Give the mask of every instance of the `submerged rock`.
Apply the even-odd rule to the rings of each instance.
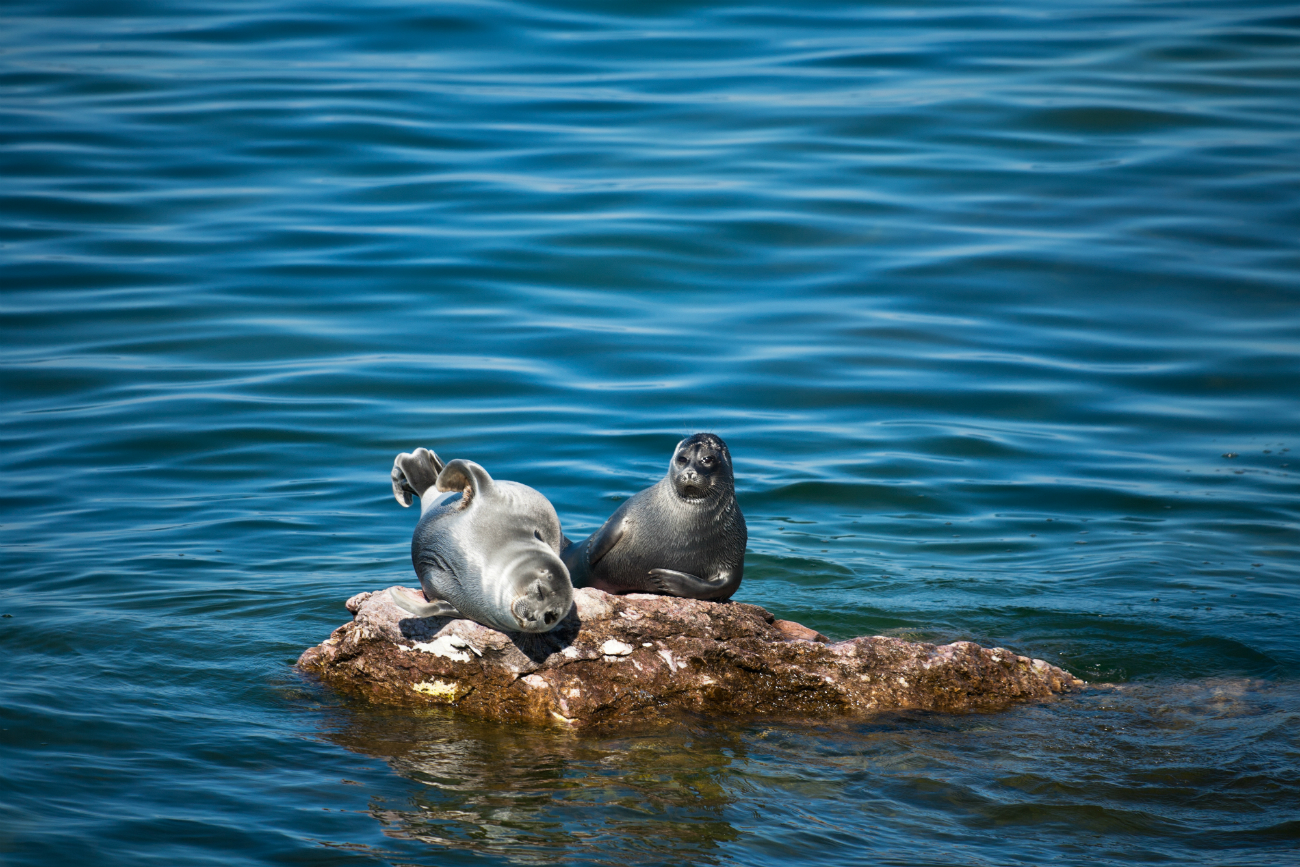
[[[967,640],[939,646],[877,635],[834,642],[800,624],[776,619],[760,606],[637,594],[616,596],[586,587],[575,592],[575,607],[556,630],[543,634],[506,634],[464,619],[416,618],[394,605],[389,591],[359,593],[345,603],[355,618],[299,658],[298,666],[332,685],[379,702],[413,705],[445,704],[482,718],[589,728],[668,721],[681,712],[713,716],[822,719],[904,709],[950,712],[991,710],[1076,689],[1083,683],[1058,667],[999,648],[985,649]]]

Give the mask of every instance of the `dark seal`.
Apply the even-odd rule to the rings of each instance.
[[[735,498],[732,460],[725,442],[714,434],[698,433],[677,444],[666,477],[625,501],[598,531],[580,543],[566,542],[562,555],[575,587],[589,586],[612,593],[648,592],[689,598],[721,601],[730,598],[741,583],[747,536],[746,524]]]

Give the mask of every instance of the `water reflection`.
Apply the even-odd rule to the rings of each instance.
[[[1286,684],[1244,677],[1177,683],[1125,684],[998,714],[890,714],[868,720],[728,727],[697,722],[672,731],[604,739],[459,719],[443,711],[416,713],[353,704],[335,709],[330,741],[385,762],[406,785],[370,794],[368,809],[390,839],[427,844],[431,864],[479,854],[520,863],[779,863],[816,854],[837,863],[911,858],[919,834],[937,841],[938,852],[958,863],[1005,863],[1006,858],[1071,859],[1088,839],[1106,838],[1096,863],[1128,863],[1135,848],[1153,856],[1203,858],[1208,852],[1238,850],[1246,841],[1265,860],[1294,840],[1297,815],[1286,794],[1295,790],[1300,752],[1293,725],[1300,712],[1300,692]]]
[[[415,787],[402,804],[390,797],[372,799],[370,810],[390,837],[419,840],[437,847],[500,856],[522,863],[550,863],[596,857],[603,861],[717,864],[719,844],[736,840],[739,834],[725,815],[735,799],[725,783],[734,762],[745,755],[740,733],[689,728],[613,739],[583,739],[564,732],[487,724],[456,718],[440,711],[404,712],[356,707],[342,708],[338,727],[328,738],[349,749],[382,760]]]

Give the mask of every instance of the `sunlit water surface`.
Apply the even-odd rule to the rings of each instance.
[[[1300,497],[1300,12],[1289,3],[1170,2],[689,4],[669,2],[47,3],[13,2],[0,9],[0,547],[1,551],[0,859],[5,865],[454,864],[1279,864],[1295,857],[1300,837]],[[711,429],[730,443],[751,540],[740,598],[839,638],[876,633],[998,644],[1063,665],[1097,687],[1082,696],[987,716],[901,715],[799,726],[685,721],[677,730],[582,738],[349,703],[292,669],[297,655],[347,619],[346,597],[408,579],[411,514],[394,504],[386,478],[394,453],[423,444],[546,492],[572,537],[592,531],[622,499],[660,477],[678,437]]]

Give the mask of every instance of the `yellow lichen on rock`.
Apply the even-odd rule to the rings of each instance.
[[[428,696],[436,700],[447,703],[454,703],[472,691],[472,687],[468,687],[455,681],[433,680],[434,681],[418,682],[411,687],[414,691]]]

